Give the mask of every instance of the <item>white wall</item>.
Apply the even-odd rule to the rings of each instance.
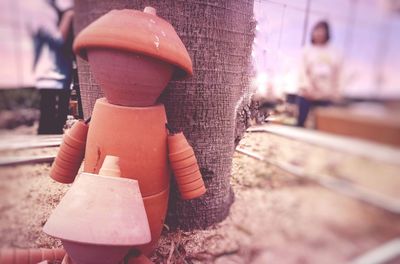
[[[27,16],[26,8],[28,4],[34,2],[33,0],[26,1],[16,0],[1,0],[0,3],[0,89],[5,88],[16,88],[29,86],[33,85],[32,63],[33,57],[33,48],[30,36],[25,23]]]

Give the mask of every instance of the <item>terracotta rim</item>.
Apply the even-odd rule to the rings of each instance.
[[[178,161],[186,159],[191,156],[194,155],[194,152],[192,148],[190,147],[188,147],[180,152],[169,154],[169,160],[172,162],[178,162]]]
[[[85,149],[85,145],[79,144],[78,146],[74,146],[70,141],[63,141],[63,145],[67,146],[65,147],[72,151],[79,152],[86,150]]]
[[[205,185],[202,178],[199,178],[194,181],[186,184],[181,184],[183,185],[178,184],[178,188],[180,192],[184,193],[188,192],[193,191]]]
[[[197,163],[195,163],[190,166],[179,170],[175,170],[173,171],[176,177],[179,178],[193,173],[197,171],[199,171],[199,167]]]
[[[61,163],[76,164],[81,164],[83,160],[83,155],[81,156],[72,156],[69,154],[67,154],[64,152],[59,151],[59,152],[56,157],[55,160],[60,160],[63,162]]]
[[[77,162],[82,162],[82,161],[84,158],[84,153],[81,153],[81,155],[74,155],[68,152],[64,149],[61,147],[58,152],[57,155],[57,157],[61,157],[59,158],[66,161]]]
[[[69,145],[73,147],[80,148],[81,146],[85,146],[86,142],[87,141],[83,142],[79,141],[76,139],[67,134],[65,134],[63,138],[63,142],[68,142]]]
[[[189,147],[191,147],[190,146],[187,141],[185,136],[184,136],[183,132],[181,132],[177,133],[168,135],[168,149],[169,153],[174,154],[172,153],[177,153]]]
[[[55,175],[51,174],[51,178],[55,181],[63,184],[70,184],[74,182],[75,178],[73,178],[65,176],[58,174]]]
[[[176,177],[175,179],[178,185],[191,183],[192,182],[198,179],[202,178],[202,176],[199,171],[197,171],[193,173],[185,176],[180,177]]]
[[[50,175],[52,179],[58,182],[62,183],[66,183],[68,184],[73,182],[74,181],[79,170],[79,168],[75,170],[77,171],[76,172],[71,169],[66,169],[61,167],[56,164],[57,165],[52,166],[50,171]]]
[[[181,193],[181,198],[185,200],[194,199],[199,197],[206,193],[206,189],[205,186],[203,186],[195,190],[189,192],[185,192]]]
[[[170,161],[170,164],[173,170],[176,170],[183,169],[192,165],[196,163],[197,163],[196,157],[193,155],[185,159],[178,161]]]
[[[76,165],[76,166],[71,165],[70,167],[66,168],[56,163],[55,164],[52,168],[54,168],[55,172],[57,172],[59,174],[67,176],[68,175],[74,175],[74,178],[77,173],[78,173],[80,166]]]
[[[57,156],[54,161],[54,163],[58,166],[62,167],[66,169],[69,169],[72,165],[73,167],[77,166],[81,167],[80,166],[82,162],[80,161],[70,161],[66,160],[59,156]]]
[[[57,169],[57,171],[63,174],[71,174],[73,170],[74,167],[72,165],[67,168],[57,163],[54,163],[54,166],[51,168]],[[79,169],[80,168],[75,169],[78,171]]]
[[[89,127],[84,121],[80,120],[77,122],[75,122],[71,128],[72,129],[67,130],[66,134],[67,134],[77,140],[80,139],[84,140],[86,138]]]

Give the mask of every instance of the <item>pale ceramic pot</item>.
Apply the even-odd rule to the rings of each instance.
[[[151,242],[151,235],[147,217],[137,181],[125,178],[104,176],[83,173],[79,176],[53,212],[43,228],[44,232],[61,240],[69,256],[76,264],[115,264],[122,260],[131,247],[145,244]]]

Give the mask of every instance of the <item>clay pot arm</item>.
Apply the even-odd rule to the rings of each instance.
[[[54,161],[50,172],[50,176],[56,181],[63,183],[72,183],[76,176],[83,160],[85,151],[88,130],[88,126],[84,121],[80,121],[75,123],[69,131],[65,134],[58,153]]]
[[[174,134],[170,134],[168,137],[168,141],[169,159],[172,170],[175,176],[176,183],[182,198],[184,200],[197,198],[204,194],[206,190],[198,164],[197,160],[194,153],[193,149],[188,142],[186,138],[182,132]]]

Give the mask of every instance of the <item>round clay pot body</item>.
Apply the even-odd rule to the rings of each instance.
[[[92,116],[87,141],[85,156],[84,171],[87,172],[97,174],[101,166],[106,155],[119,156],[119,164],[122,177],[138,180],[149,222],[152,238],[152,242],[144,247],[141,247],[144,253],[149,254],[160,237],[167,209],[170,178],[167,155],[167,133],[165,125],[166,121],[166,113],[163,105],[159,105],[148,107],[126,107],[109,104],[105,98],[97,99]]]
[[[138,180],[141,193],[143,197],[150,196],[161,192],[168,188],[170,179],[167,155],[167,133],[165,125],[166,121],[166,113],[163,105],[159,105],[148,107],[127,107],[119,106],[108,103],[106,99],[102,98],[96,101],[92,115],[91,122],[88,134],[85,154],[84,171],[89,173],[98,174],[98,173],[106,155],[110,155],[119,157],[119,164],[121,172],[121,177]]]
[[[103,91],[108,101],[113,104],[125,106],[150,106],[155,104],[158,98],[172,77],[174,66],[170,64],[147,56],[114,49],[96,48],[88,50],[88,57],[93,75]]]

